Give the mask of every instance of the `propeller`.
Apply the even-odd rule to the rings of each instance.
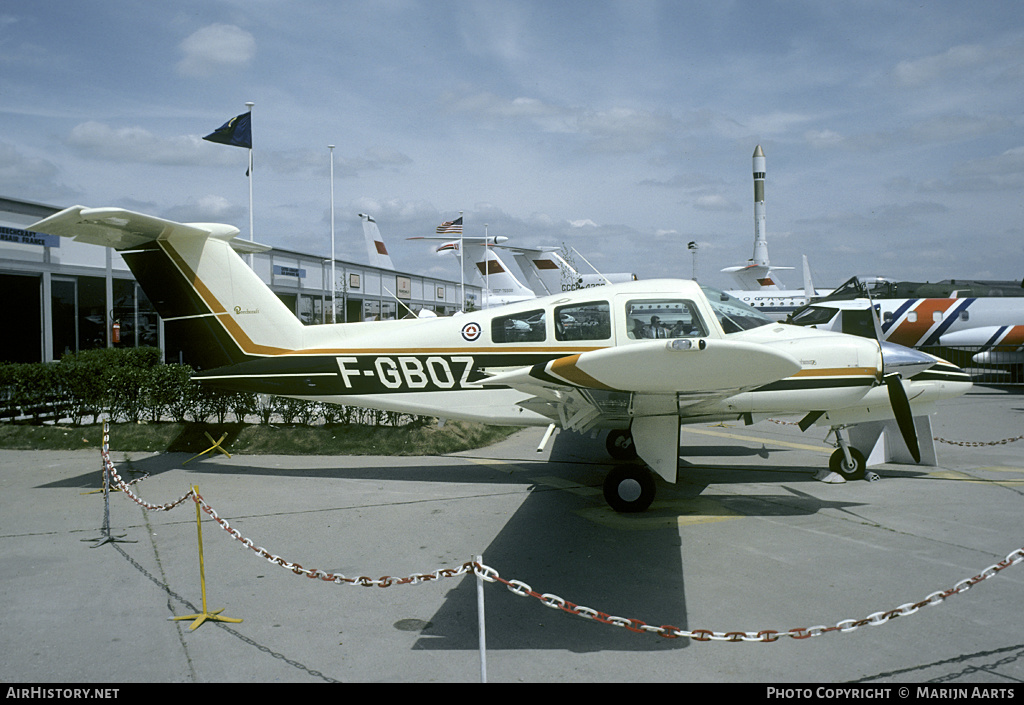
[[[905,443],[915,463],[919,463],[921,458],[919,444],[916,433],[916,429],[908,397],[899,373],[891,373],[883,376],[887,389],[891,406],[898,426]]]
[[[880,340],[880,351],[882,359],[882,377],[887,389],[890,403],[898,426],[905,443],[915,462],[920,462],[920,449],[911,407],[902,378],[912,376],[933,366],[938,361],[931,356],[914,349]]]

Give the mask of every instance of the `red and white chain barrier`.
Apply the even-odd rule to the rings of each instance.
[[[121,492],[146,509],[167,511],[191,499],[230,535],[261,557],[298,575],[333,583],[385,588],[396,585],[411,585],[473,573],[486,582],[500,582],[516,595],[535,598],[544,606],[601,623],[624,628],[637,633],[651,633],[670,639],[684,637],[703,642],[712,641],[773,643],[784,637],[801,640],[829,633],[848,633],[866,625],[881,625],[897,617],[911,615],[923,607],[937,605],[954,595],[960,594],[1006,569],[1024,561],[1024,547],[1011,552],[1005,559],[987,568],[976,576],[961,581],[948,590],[934,592],[918,602],[904,604],[887,611],[876,612],[858,620],[848,619],[840,621],[833,626],[819,626],[781,631],[774,630],[721,632],[703,629],[685,630],[669,625],[654,626],[640,620],[615,616],[570,602],[556,595],[536,592],[526,583],[501,577],[496,570],[478,561],[468,561],[455,568],[442,568],[429,573],[414,574],[403,578],[384,576],[376,579],[363,576],[354,578],[317,569],[309,569],[273,554],[244,537],[225,520],[193,489],[174,502],[157,505],[146,502],[130,491],[129,486],[119,475],[110,458],[105,434],[102,453],[105,469]]]

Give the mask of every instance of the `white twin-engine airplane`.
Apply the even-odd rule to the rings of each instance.
[[[582,432],[609,428],[608,449],[616,453],[631,450],[669,484],[677,481],[680,424],[727,420],[753,422],[771,416],[799,415],[802,429],[815,424],[835,430],[839,445],[829,467],[853,478],[864,473],[864,458],[847,440],[843,430],[856,423],[897,419],[911,453],[918,449],[912,416],[927,413],[932,403],[964,394],[972,384],[963,371],[931,355],[857,336],[778,324],[723,293],[687,280],[644,280],[563,293],[449,318],[316,325],[304,326],[235,252],[261,250],[261,246],[237,238],[238,228],[220,224],[182,224],[120,209],[72,207],[31,226],[33,230],[118,249],[164,320],[167,331],[192,344],[186,359],[201,368],[195,379],[217,387],[494,424],[561,427]],[[605,498],[617,511],[643,511],[656,493],[653,475],[642,464],[632,463],[612,469],[605,482]]]

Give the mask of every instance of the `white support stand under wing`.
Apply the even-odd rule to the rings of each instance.
[[[866,459],[866,466],[870,467],[885,463],[916,465],[907,448],[895,420],[861,423],[849,429],[850,444],[862,452]],[[929,415],[913,417],[921,453],[920,465],[932,467],[937,466],[937,457]]]
[[[631,426],[631,433],[638,456],[656,473],[668,482],[675,483],[677,478],[679,453],[679,419],[677,415],[667,415],[665,416],[642,416],[634,419]]]

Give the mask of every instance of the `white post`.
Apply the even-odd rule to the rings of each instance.
[[[333,152],[335,145],[328,145],[330,152],[330,196],[331,238],[331,316],[330,323],[336,323],[336,304],[335,300],[336,282],[335,257],[335,212],[334,189],[334,167]]]
[[[485,623],[483,580],[482,576],[478,572],[477,577],[477,596],[478,618],[478,639],[480,654],[480,665],[481,683],[487,683],[486,662],[486,646]],[[482,555],[477,555],[477,563],[482,566]]]
[[[461,296],[460,311],[465,312],[466,305],[465,288],[465,269],[467,265],[465,261],[464,239],[465,223],[463,221],[460,233],[459,254],[460,266]],[[464,215],[460,210],[460,219]]]

